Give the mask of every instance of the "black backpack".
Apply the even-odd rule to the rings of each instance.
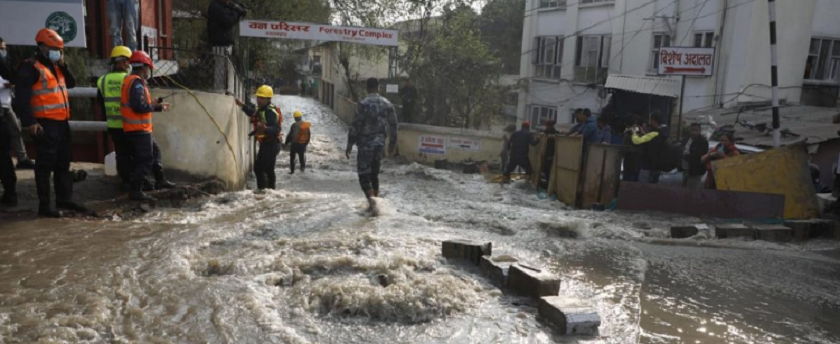
[[[669,172],[679,167],[682,157],[684,146],[681,144],[668,141],[662,144],[664,145],[662,153],[657,161],[657,167],[659,171],[665,172]]]

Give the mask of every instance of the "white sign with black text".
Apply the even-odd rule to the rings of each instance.
[[[479,152],[481,149],[481,140],[461,137],[449,137],[449,141],[448,148],[458,150],[473,152]]]
[[[713,75],[713,68],[715,52],[714,48],[675,47],[662,47],[659,53],[659,61],[658,74],[663,75],[703,76],[709,76]]]

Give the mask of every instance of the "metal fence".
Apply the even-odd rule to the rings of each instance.
[[[165,88],[176,88],[215,93],[223,93],[230,92],[243,99],[247,90],[246,79],[241,76],[230,56],[215,54],[209,51],[190,50],[174,48],[158,47],[150,47],[147,51],[155,62],[154,78],[149,82],[152,87]]]

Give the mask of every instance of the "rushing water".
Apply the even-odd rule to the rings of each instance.
[[[540,199],[522,183],[502,187],[484,182],[483,177],[430,169],[419,165],[385,164],[379,217],[365,217],[363,199],[351,162],[342,157],[347,127],[327,110],[309,99],[279,97],[284,114],[301,109],[313,123],[313,140],[308,156],[311,169],[305,174],[286,175],[287,153],[280,154],[278,190],[260,196],[248,191],[229,193],[179,209],[160,209],[134,221],[106,222],[40,220],[0,224],[0,343],[657,343],[840,343],[840,243],[824,241],[784,245],[757,242],[709,240],[673,241],[664,239],[671,224],[692,223],[698,219],[646,215],[562,210],[559,204]],[[447,262],[439,256],[441,239],[464,238],[494,242],[494,250],[552,270],[563,276],[562,293],[590,300],[603,318],[600,337],[562,338],[536,317],[536,308],[528,300],[503,294],[469,266]],[[564,231],[578,232],[579,239],[562,238]]]

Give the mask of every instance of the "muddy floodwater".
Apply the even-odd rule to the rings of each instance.
[[[705,239],[666,240],[670,225],[697,223],[698,219],[654,215],[564,210],[559,203],[541,199],[521,181],[505,186],[487,183],[481,176],[436,170],[416,164],[385,163],[379,217],[367,217],[352,160],[343,158],[347,127],[326,108],[307,98],[277,97],[284,114],[300,109],[313,124],[313,142],[308,152],[309,171],[288,176],[288,154],[279,156],[278,189],[259,196],[250,191],[228,193],[173,209],[158,209],[137,220],[104,222],[44,220],[0,223],[0,343],[499,343],[840,343],[840,242],[819,240],[792,244]],[[474,267],[448,262],[440,257],[440,241],[454,237],[494,242],[494,253],[511,255],[562,275],[561,293],[591,301],[603,319],[599,337],[560,337],[537,317],[535,305],[526,299],[507,295],[492,286]],[[569,231],[579,234],[577,238],[565,238]]]

